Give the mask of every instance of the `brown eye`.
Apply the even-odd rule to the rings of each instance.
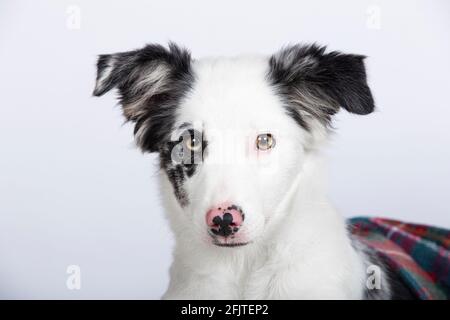
[[[200,150],[202,147],[202,143],[200,140],[200,139],[199,135],[194,134],[192,135],[188,135],[187,139],[185,140],[185,144],[188,150],[193,151],[195,152]]]
[[[265,134],[261,134],[257,136],[256,145],[259,150],[264,150],[262,151],[268,150],[274,147],[275,145],[275,140],[272,135],[273,134],[267,133]]]

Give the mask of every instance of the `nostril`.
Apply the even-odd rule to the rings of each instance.
[[[233,223],[233,215],[231,213],[227,212],[225,212],[222,219],[224,223],[225,224],[229,225],[229,224]]]
[[[215,216],[212,221],[213,226],[219,226],[222,221],[222,218],[219,216]]]

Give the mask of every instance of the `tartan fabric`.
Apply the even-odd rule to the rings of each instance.
[[[424,225],[405,223],[389,219],[377,218],[357,217],[348,220],[350,232],[359,240],[371,248],[401,277],[418,299],[428,300],[433,299],[450,299],[450,230]]]

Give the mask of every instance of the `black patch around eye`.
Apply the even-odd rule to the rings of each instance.
[[[203,161],[203,150],[207,147],[207,142],[202,139],[202,147],[197,151],[189,150],[184,146],[183,135],[187,135],[185,131],[177,140],[166,142],[160,150],[160,166],[166,173],[174,189],[174,193],[179,202],[182,206],[186,206],[189,202],[187,194],[183,187],[184,182],[195,174],[199,164]],[[201,134],[195,133],[193,129],[189,129],[187,132],[193,140],[194,137],[202,136]]]
[[[188,200],[187,195],[184,189],[183,188],[183,184],[185,180],[185,176],[181,165],[176,165],[175,167],[171,168],[167,168],[166,171],[169,179],[173,186],[175,195],[176,197],[179,201],[182,206],[183,206],[187,205],[189,201]]]
[[[189,178],[193,176],[194,175],[196,171],[196,166],[198,165],[192,164],[188,164],[190,165],[185,165],[186,169],[186,173]]]

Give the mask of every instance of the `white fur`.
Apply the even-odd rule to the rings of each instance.
[[[314,121],[312,134],[304,130],[284,111],[281,101],[266,79],[267,59],[258,57],[208,59],[194,62],[195,82],[193,89],[181,104],[177,118],[179,124],[189,122],[202,127],[208,141],[207,156],[192,178],[187,179],[184,185],[189,201],[187,207],[181,207],[174,195],[172,186],[163,170],[160,175],[162,195],[170,223],[175,235],[174,260],[170,270],[170,285],[163,299],[362,299],[365,277],[364,265],[350,243],[344,220],[327,201],[324,179],[324,165],[319,151],[327,131]],[[250,244],[240,247],[220,247],[213,245],[206,231],[205,214],[214,205],[228,200],[242,207],[246,215],[245,221],[239,233]],[[266,132],[273,133],[277,145],[268,153],[257,152],[254,147],[255,135]],[[231,154],[231,161],[224,161]]]

